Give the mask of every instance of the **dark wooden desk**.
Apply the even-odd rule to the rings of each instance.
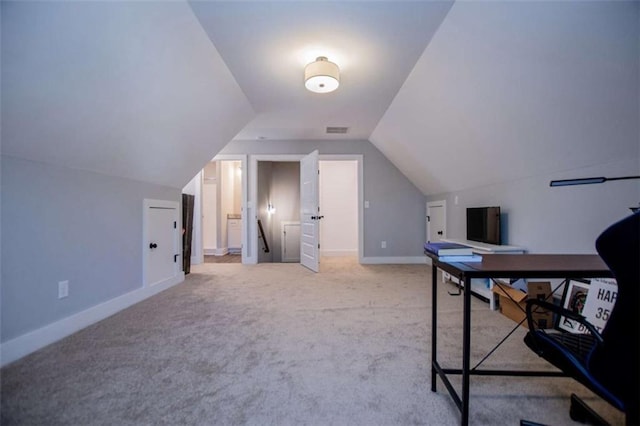
[[[562,279],[579,278],[603,278],[612,277],[612,274],[598,255],[567,255],[525,254],[521,255],[493,254],[483,255],[482,262],[472,263],[450,263],[440,262],[434,254],[424,252],[432,261],[432,367],[431,390],[435,392],[437,376],[441,378],[455,403],[461,412],[461,425],[469,425],[469,380],[471,375],[530,376],[564,376],[562,372],[548,371],[481,370],[475,368],[470,370],[471,297],[471,278],[558,278]],[[458,278],[464,286],[463,317],[463,352],[462,369],[441,368],[437,360],[437,272],[438,268]],[[462,387],[460,397],[449,380],[446,374],[462,374]]]

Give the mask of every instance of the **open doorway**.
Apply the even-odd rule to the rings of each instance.
[[[195,195],[192,254],[191,265],[204,262],[204,256],[216,256],[217,264],[229,259],[229,233],[230,221],[236,221],[230,225],[240,226],[242,258],[242,264],[258,264],[258,253],[262,250],[259,238],[258,218],[270,208],[272,214],[289,209],[299,213],[301,207],[297,203],[292,206],[290,200],[261,197],[258,202],[258,182],[269,181],[264,178],[258,179],[258,162],[270,163],[279,162],[299,165],[304,156],[263,154],[253,155],[231,154],[217,156],[186,185],[182,192]],[[319,234],[320,251],[319,256],[357,256],[362,263],[363,249],[363,211],[364,206],[362,154],[319,155],[319,167],[324,170],[319,181],[319,198],[325,212]],[[302,231],[297,218],[290,220],[282,217],[268,240],[270,244],[269,251],[276,250],[279,254],[279,262],[299,262],[296,252],[300,250],[295,243]],[[225,176],[234,182],[233,210],[222,212],[219,205],[230,198],[222,194]],[[240,212],[238,220],[238,189],[240,193]],[[290,181],[300,184],[299,174]],[[299,203],[300,194],[291,198]],[[229,170],[233,170],[234,179],[230,178]],[[356,237],[358,246],[353,247]],[[275,261],[271,258],[265,261]]]
[[[256,161],[255,199],[257,224],[256,233],[251,239],[257,246],[257,263],[286,262],[300,262],[300,178],[300,160],[296,158],[282,158],[272,159],[265,156]],[[320,242],[320,256],[350,256],[357,257],[359,253],[360,215],[359,160],[352,157],[342,158],[333,156],[319,161],[319,216],[324,218],[319,222]]]
[[[279,263],[285,261],[290,262],[297,258],[299,262],[299,245],[293,244],[292,236],[297,233],[299,237],[300,217],[300,163],[296,161],[257,161],[257,206],[256,213],[258,224],[257,246],[258,250],[258,263]]]
[[[242,162],[238,160],[214,160],[206,164],[202,172],[202,244],[205,263],[242,263],[242,233],[243,189]]]

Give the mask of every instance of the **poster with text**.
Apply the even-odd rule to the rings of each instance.
[[[605,326],[617,299],[618,288],[615,279],[608,278],[591,279],[588,296],[582,314],[587,320],[590,323],[601,333]]]

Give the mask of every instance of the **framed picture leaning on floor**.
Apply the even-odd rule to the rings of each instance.
[[[562,300],[562,307],[575,313],[582,315],[586,303],[589,290],[589,282],[585,280],[569,280],[565,288]],[[560,329],[571,333],[582,334],[587,333],[586,327],[576,321],[563,316],[559,316],[557,326]]]

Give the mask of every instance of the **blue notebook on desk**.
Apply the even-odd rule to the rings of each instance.
[[[466,263],[475,262],[482,262],[482,256],[477,254],[473,254],[471,255],[451,255],[439,256],[438,259],[441,262],[445,262],[449,263],[456,262]]]
[[[469,256],[473,255],[472,248],[461,244],[445,242],[427,242],[424,246],[425,250],[431,253],[439,256],[462,255]]]

